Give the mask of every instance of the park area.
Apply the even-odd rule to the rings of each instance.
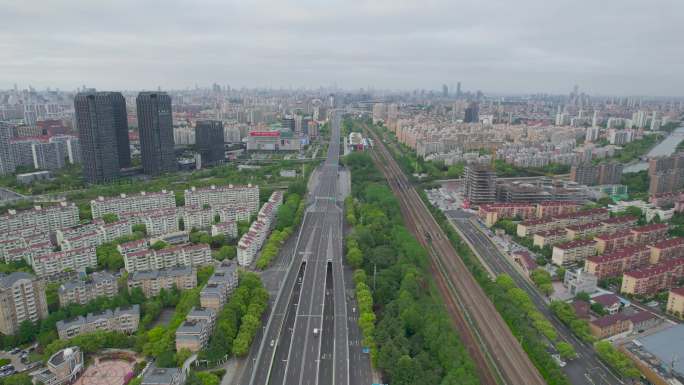
[[[94,357],[94,362],[88,366],[84,373],[76,380],[75,385],[126,385],[134,376],[134,367],[137,360],[134,355],[126,352],[117,352]]]

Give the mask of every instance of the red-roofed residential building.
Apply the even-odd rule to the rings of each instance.
[[[513,260],[519,265],[520,265],[525,274],[529,276],[531,272],[537,268],[537,264],[533,256],[529,252],[523,251],[517,251],[512,254]]]
[[[667,237],[668,231],[668,227],[666,224],[658,223],[644,226],[636,227],[631,230],[634,236],[634,243],[649,243],[656,242]]]
[[[648,264],[650,256],[650,248],[641,244],[640,246],[631,246],[615,250],[607,254],[588,257],[585,264],[585,270],[590,273],[595,275],[600,279],[620,275],[626,271],[634,269]]]
[[[678,237],[674,238],[666,239],[658,242],[650,246],[651,252],[650,263],[654,264],[668,259],[675,258],[684,257],[684,238]]]
[[[581,206],[577,202],[563,201],[548,201],[548,202],[537,203],[536,214],[538,218],[555,216],[560,215],[577,212]]]
[[[634,270],[624,273],[621,290],[622,293],[637,295],[651,295],[663,290],[671,288],[676,284],[678,279],[684,277],[684,258],[678,258],[661,262],[657,264]]]
[[[603,230],[603,226],[601,222],[593,222],[589,223],[569,226],[565,228],[566,232],[566,237],[571,240],[573,239],[589,237],[598,233]]]
[[[493,203],[491,204],[483,204],[479,206],[478,216],[485,222],[486,226],[491,227],[501,218],[510,218],[519,217],[522,219],[536,217],[537,210],[534,204],[528,203]]]
[[[631,216],[616,216],[618,217],[613,217],[603,221],[604,228],[604,232],[612,232],[631,228],[637,224],[638,218]]]
[[[588,257],[596,254],[596,242],[592,240],[577,240],[563,243],[554,246],[552,254],[552,262],[557,265],[562,266],[567,266],[586,259]]]
[[[621,302],[618,296],[614,294],[610,293],[608,294],[604,294],[591,298],[592,301],[601,305],[602,305],[605,310],[610,314],[614,314],[618,312],[620,308]]]
[[[533,244],[542,248],[547,245],[553,245],[564,242],[568,240],[567,233],[565,229],[555,229],[553,230],[543,231],[533,235]]]
[[[598,339],[603,339],[622,333],[630,331],[632,325],[630,320],[624,315],[619,313],[602,317],[590,322],[589,327],[592,335]]]
[[[623,248],[632,244],[634,238],[632,232],[629,230],[620,230],[613,233],[608,233],[599,235],[594,238],[597,243],[597,253],[600,254],[611,251],[616,249]]]
[[[684,287],[680,287],[671,289],[669,293],[667,305],[667,312],[681,318],[684,317]]]
[[[567,213],[551,217],[547,217],[540,219],[533,219],[524,221],[518,225],[516,232],[518,236],[522,237],[537,233],[541,231],[550,230],[575,225],[580,225],[598,221],[603,221],[609,218],[609,213],[606,209],[600,208]]]

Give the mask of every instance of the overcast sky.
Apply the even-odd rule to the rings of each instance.
[[[239,1],[217,0],[174,1],[170,0],[88,0],[66,1],[0,0],[0,88],[35,86],[73,89],[81,85],[103,89],[184,88],[218,83],[235,87],[313,87],[336,84],[341,88],[436,89],[461,81],[465,90],[481,90],[492,93],[569,92],[574,84],[592,94],[638,95],[684,95],[684,0],[392,0],[370,1],[344,0],[243,0]]]

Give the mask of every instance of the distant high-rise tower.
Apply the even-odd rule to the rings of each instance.
[[[10,144],[10,140],[12,137],[12,127],[9,123],[0,122],[0,175],[5,175],[10,174],[14,172],[16,167],[16,163],[15,158],[12,152]]]
[[[479,122],[479,107],[477,103],[475,102],[471,102],[465,110],[465,114],[464,121],[466,123],[475,123]]]
[[[197,122],[195,130],[195,134],[197,151],[200,155],[202,165],[214,165],[220,163],[225,160],[224,135],[222,121],[214,120],[202,120]]]
[[[140,92],[136,99],[138,123],[139,127],[142,162],[144,173],[150,175],[158,175],[176,170],[176,164],[174,150],[171,98],[164,92]]]
[[[446,84],[443,84],[442,87],[442,96],[445,97],[445,98],[449,96],[448,87]]]
[[[83,172],[85,179],[88,183],[99,183],[113,180],[118,176],[120,167],[130,167],[130,153],[127,118],[125,99],[120,92],[83,92],[76,95],[74,100],[76,125],[79,131],[80,142],[83,162]]]
[[[457,81],[456,96],[459,97],[462,95],[461,85],[461,82],[459,81],[458,83]]]

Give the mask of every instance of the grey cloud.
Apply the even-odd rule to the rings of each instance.
[[[14,84],[71,88],[84,84],[103,89],[175,88],[215,82],[237,86],[315,86],[335,83],[346,88],[369,87],[394,89],[434,88],[461,80],[466,88],[494,92],[566,92],[576,83],[589,92],[607,94],[681,95],[684,88],[682,36],[684,25],[678,18],[684,10],[684,2],[677,0],[656,0],[648,2],[633,0],[517,0],[380,0],[285,1],[273,0],[228,1],[212,0],[191,1],[131,0],[104,2],[83,0],[38,2],[5,0],[0,36],[0,88]]]

